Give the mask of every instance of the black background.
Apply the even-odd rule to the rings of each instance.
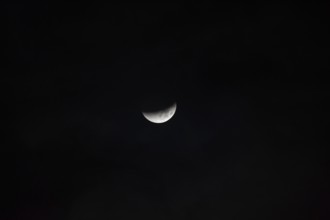
[[[2,102],[6,111],[3,115],[3,137],[1,146],[2,180],[1,199],[4,203],[1,213],[3,219],[196,219],[329,219],[329,178],[326,133],[329,117],[325,108],[329,93],[326,76],[329,72],[329,5],[282,2],[253,3],[225,2],[158,2],[149,3],[120,1],[116,3],[57,1],[7,1],[1,9],[6,22],[5,63],[1,77],[5,85]],[[152,124],[143,118],[141,111],[146,108],[160,108],[176,101],[178,107],[175,116],[165,124]]]

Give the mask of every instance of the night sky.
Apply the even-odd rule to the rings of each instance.
[[[330,219],[330,191],[329,166],[326,141],[329,116],[325,106],[329,99],[329,84],[325,76],[329,74],[329,5],[282,2],[253,3],[227,2],[154,1],[150,3],[117,1],[102,2],[14,0],[2,2],[1,11],[7,25],[3,28],[5,60],[1,76],[5,90],[2,94],[3,114],[2,124],[4,136],[1,141],[1,198],[0,219],[37,220],[139,220],[229,220]],[[165,107],[177,102],[177,111],[173,118],[164,124],[153,124],[144,118],[140,111]]]

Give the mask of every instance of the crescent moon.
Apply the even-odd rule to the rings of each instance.
[[[176,108],[177,106],[175,102],[173,105],[163,110],[152,112],[142,112],[143,116],[148,120],[151,122],[156,123],[162,123],[166,122],[171,119],[174,115],[176,111]]]

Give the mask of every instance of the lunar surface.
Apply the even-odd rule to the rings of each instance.
[[[166,122],[172,118],[176,111],[176,103],[173,104],[173,105],[168,108],[167,108],[163,110],[152,112],[142,112],[143,116],[148,120],[151,122],[156,123],[162,123]]]

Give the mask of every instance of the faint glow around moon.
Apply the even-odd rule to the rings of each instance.
[[[156,123],[163,123],[171,119],[174,115],[176,111],[176,103],[173,104],[173,105],[168,108],[165,109],[160,111],[152,112],[142,112],[143,116],[148,120],[151,122]]]

